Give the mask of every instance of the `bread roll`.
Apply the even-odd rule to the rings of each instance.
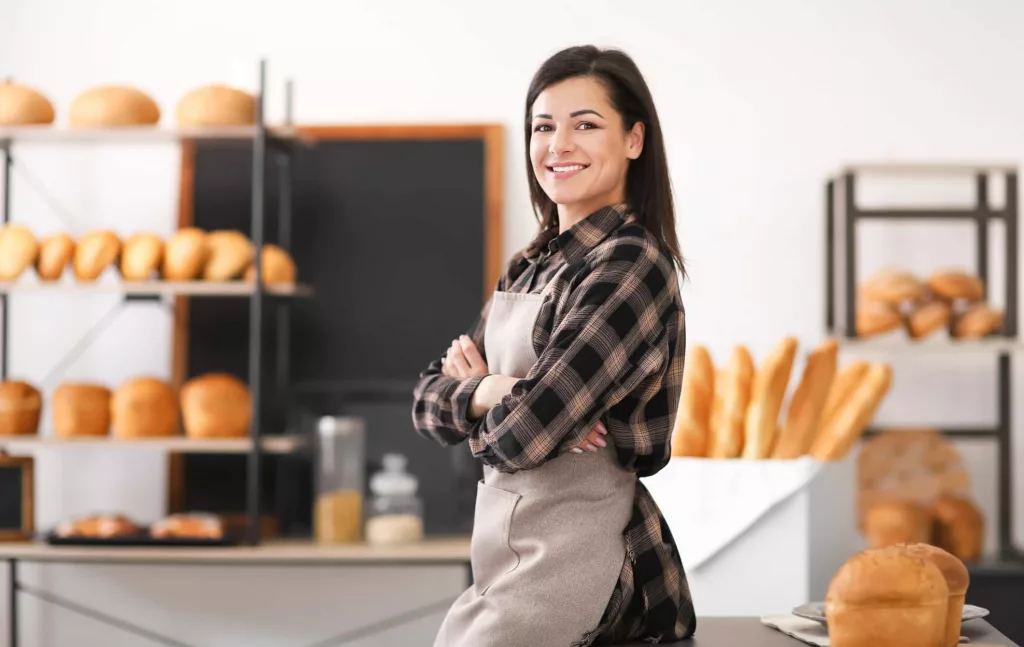
[[[748,348],[743,345],[737,345],[733,349],[728,363],[715,387],[715,397],[721,401],[721,414],[717,423],[711,430],[709,457],[719,459],[740,458],[743,448],[746,413],[749,406],[754,377],[754,363]]]
[[[55,281],[61,278],[68,264],[72,262],[75,249],[75,242],[68,233],[58,233],[46,237],[41,241],[35,268],[37,275],[41,281]]]
[[[124,515],[118,514],[96,514],[69,520],[61,523],[55,530],[55,535],[64,538],[111,538],[132,536],[140,534],[142,530],[141,526]]]
[[[903,319],[896,307],[882,302],[859,300],[855,320],[856,332],[859,337],[870,337],[898,329],[903,323]]]
[[[0,382],[0,436],[37,435],[42,407],[42,397],[40,391],[33,386],[25,382],[13,380]]]
[[[54,430],[56,437],[63,438],[103,436],[108,435],[110,426],[111,396],[110,390],[100,384],[78,383],[66,383],[61,384],[54,392],[53,408]]]
[[[6,224],[0,230],[0,280],[7,281],[12,281],[18,278],[30,266],[35,262],[38,252],[38,243],[36,237],[30,229],[22,225],[16,224]]]
[[[153,99],[137,88],[118,85],[105,85],[86,90],[74,98],[69,107],[69,125],[73,128],[105,128],[148,125],[158,124],[161,114],[160,109]]]
[[[120,259],[120,272],[123,279],[127,281],[142,281],[152,278],[159,270],[163,252],[163,240],[158,236],[151,233],[136,233],[125,240]]]
[[[163,380],[147,377],[139,377],[124,382],[114,391],[111,401],[112,429],[114,437],[127,439],[150,437],[168,437],[176,434],[179,417],[179,403],[173,388]]]
[[[182,127],[227,126],[249,125],[255,122],[255,100],[254,96],[242,90],[219,84],[211,84],[194,89],[181,98],[176,109],[177,124]]]
[[[764,459],[770,456],[775,444],[782,404],[785,397],[798,343],[794,337],[784,337],[767,356],[755,372],[750,401],[746,414],[742,458],[747,459]]]
[[[935,272],[928,278],[927,286],[939,297],[950,301],[959,300],[970,302],[981,301],[985,296],[985,287],[980,278],[975,274],[957,269],[943,269]]]
[[[296,266],[289,253],[279,246],[271,244],[265,244],[261,256],[263,279],[263,285],[270,285],[293,284],[296,280]],[[250,264],[244,275],[244,280],[251,282],[255,280],[255,264]]]
[[[897,306],[918,301],[927,297],[927,285],[910,272],[895,268],[886,268],[876,273],[861,285],[859,289],[860,295],[868,301],[881,303],[893,306]]]
[[[970,579],[968,571],[962,561],[945,550],[925,543],[913,543],[904,546],[909,554],[929,560],[938,568],[944,577],[949,591],[945,629],[945,640],[944,647],[955,647],[959,644],[964,606]]]
[[[897,546],[856,553],[836,572],[827,589],[824,613],[828,620],[827,628],[831,647],[879,647],[886,645],[905,647],[941,647],[944,643],[949,590],[942,572],[932,561],[909,553]]]
[[[838,370],[837,374],[830,388],[822,414],[822,426],[826,425],[850,396],[867,373],[870,363],[864,360],[855,360]]]
[[[958,316],[954,326],[954,337],[962,339],[980,339],[1001,329],[1004,319],[1004,313],[984,303],[978,303],[973,305],[962,314]]]
[[[947,494],[939,497],[934,503],[931,510],[935,523],[935,534],[933,543],[965,562],[972,562],[980,559],[984,542],[985,527],[983,513],[965,496],[956,496]]]
[[[786,416],[786,422],[771,455],[775,459],[792,459],[806,454],[816,434],[820,428],[822,415],[828,394],[836,373],[838,354],[838,342],[834,339],[826,339],[809,354],[801,380],[790,401]]]
[[[880,548],[905,543],[926,542],[930,540],[934,522],[926,509],[910,502],[894,500],[877,504],[869,508],[864,515],[864,532],[870,548]]]
[[[234,376],[223,373],[208,373],[190,380],[183,385],[181,391],[181,404],[184,426],[186,435],[192,438],[238,438],[245,437],[249,429],[252,413],[252,401],[250,391],[246,384]]]
[[[210,253],[202,272],[203,280],[212,281],[226,281],[239,278],[252,261],[255,252],[251,241],[239,231],[231,230],[221,230],[208,233],[207,237]]]
[[[201,513],[180,513],[168,516],[151,525],[149,533],[152,538],[167,539],[174,538],[219,540],[224,536],[224,521],[217,515]]]
[[[209,255],[209,247],[207,241],[207,234],[200,229],[192,227],[186,227],[180,229],[170,236],[164,246],[162,273],[163,279],[167,281],[190,281],[198,278]]]
[[[873,419],[878,408],[891,387],[892,379],[892,368],[887,364],[876,363],[870,366],[861,382],[839,409],[833,418],[826,423],[815,438],[808,453],[817,460],[826,461],[833,461],[842,459]]]
[[[943,328],[947,327],[951,316],[951,307],[945,302],[936,300],[923,305],[910,314],[907,320],[907,326],[910,337],[916,339],[922,339]]]
[[[121,243],[117,235],[111,231],[105,230],[100,230],[87,233],[78,241],[74,251],[74,275],[80,282],[94,282],[117,258],[120,252]]]
[[[28,86],[10,81],[0,81],[0,126],[14,126],[51,124],[55,118],[55,113],[53,105],[50,100],[38,91]]]

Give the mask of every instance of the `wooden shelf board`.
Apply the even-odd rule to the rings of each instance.
[[[1019,339],[994,337],[975,340],[958,340],[943,338],[926,339],[918,341],[903,338],[851,339],[837,337],[840,347],[844,349],[901,354],[919,353],[924,354],[978,354],[1024,350],[1024,344]]]
[[[181,436],[158,438],[123,439],[110,437],[84,437],[65,439],[47,435],[39,436],[10,436],[0,437],[0,447],[16,452],[34,449],[70,448],[139,449],[194,453],[245,453],[251,450],[252,442],[249,438],[231,439],[194,439]],[[305,446],[305,439],[301,436],[270,436],[263,438],[261,446],[266,453],[288,453],[293,452]]]
[[[177,142],[193,140],[249,140],[256,137],[258,130],[256,125],[242,126],[182,128],[158,126],[135,126],[100,128],[71,128],[50,125],[35,125],[0,127],[0,144],[11,142],[52,143],[68,143],[72,144],[93,143],[148,143]],[[268,137],[286,139],[296,137],[295,128],[277,126],[267,126]]]
[[[155,281],[112,282],[100,281],[88,283],[65,280],[50,282],[43,282],[31,280],[20,280],[16,281],[0,281],[0,294],[54,293],[70,292],[79,293],[116,294],[147,296],[172,296],[177,295],[200,296],[249,296],[255,293],[255,283],[240,280],[220,282],[204,281]],[[264,289],[264,293],[279,296],[309,297],[314,293],[311,286],[300,284],[267,285]]]

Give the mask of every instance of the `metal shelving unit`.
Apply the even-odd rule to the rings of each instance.
[[[896,354],[914,353],[940,356],[954,353],[995,354],[997,379],[997,424],[991,428],[947,428],[939,430],[950,438],[994,440],[998,448],[998,543],[1001,557],[1017,557],[1021,553],[1014,547],[1012,535],[1012,413],[1011,366],[1012,352],[1022,347],[1018,338],[1018,171],[1013,165],[962,165],[940,164],[901,165],[879,164],[846,167],[826,182],[826,328],[845,348]],[[1003,221],[1005,241],[1005,318],[1002,332],[981,340],[929,340],[897,342],[859,338],[856,331],[857,225],[865,220],[910,221],[925,223],[974,222],[976,271],[988,291],[991,272],[989,253],[989,227],[993,221]],[[905,174],[969,174],[975,177],[975,203],[971,208],[953,209],[943,208],[861,209],[856,202],[857,178],[867,173],[892,175]],[[1001,174],[1005,182],[1005,205],[999,210],[990,207],[989,182],[992,174]]]
[[[115,311],[138,302],[160,302],[178,296],[213,298],[245,298],[249,300],[248,386],[251,392],[253,415],[248,439],[196,440],[181,437],[132,441],[111,438],[62,440],[44,436],[0,438],[0,445],[29,449],[36,447],[72,447],[149,448],[167,451],[243,453],[247,454],[246,529],[245,544],[260,544],[260,455],[298,451],[306,444],[296,437],[263,435],[260,412],[265,390],[261,374],[263,359],[263,313],[268,299],[276,299],[281,315],[277,338],[280,377],[278,387],[287,388],[288,337],[287,312],[292,298],[311,296],[310,286],[263,286],[262,250],[267,238],[265,231],[268,163],[273,162],[279,175],[278,246],[290,251],[292,206],[291,155],[297,140],[292,125],[291,82],[286,83],[286,126],[273,128],[265,122],[266,60],[258,61],[258,89],[255,95],[255,123],[249,126],[198,128],[132,127],[93,129],[70,129],[53,126],[0,127],[0,150],[4,155],[2,196],[0,200],[0,224],[6,225],[11,219],[11,179],[17,156],[12,152],[18,144],[176,144],[204,140],[252,145],[253,154],[252,178],[251,241],[255,250],[255,281],[206,282],[202,281],[170,282],[159,281],[78,283],[66,278],[47,284],[27,275],[14,282],[0,282],[0,355],[0,379],[7,379],[9,371],[8,330],[11,294],[43,294],[74,293],[123,295]],[[71,350],[50,375],[59,374],[109,323],[116,312],[112,311]]]

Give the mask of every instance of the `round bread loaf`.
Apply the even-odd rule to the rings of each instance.
[[[827,589],[825,607],[829,639],[831,647],[876,647],[880,645],[899,645],[903,647],[938,647],[943,645],[949,596],[949,588],[941,571],[931,560],[909,553],[904,547],[893,546],[885,548],[869,550],[854,555],[836,572]]]
[[[878,272],[862,283],[859,289],[860,295],[867,300],[895,306],[910,302],[917,302],[927,297],[927,285],[910,272],[894,268],[887,268]]]
[[[176,115],[178,125],[182,127],[227,126],[249,125],[255,122],[255,98],[250,94],[239,89],[219,84],[211,84],[194,89],[181,98],[177,106]]]
[[[913,311],[907,319],[907,326],[910,337],[916,339],[922,339],[948,326],[952,312],[950,305],[942,301],[936,300],[925,304]]]
[[[106,230],[99,230],[85,234],[75,246],[73,263],[75,276],[80,282],[93,282],[109,267],[116,261],[121,249],[121,241],[114,232]]]
[[[239,278],[252,261],[255,253],[254,247],[249,239],[239,231],[231,230],[211,231],[206,238],[211,252],[203,269],[203,279],[207,281],[226,281]]]
[[[113,435],[120,438],[166,437],[176,435],[179,416],[179,403],[173,388],[163,380],[147,377],[140,377],[126,381],[115,390],[111,399],[111,411]]]
[[[207,242],[207,234],[203,230],[193,227],[180,228],[165,241],[162,268],[162,278],[167,281],[189,281],[198,278],[209,255],[209,246]]]
[[[899,328],[903,324],[903,319],[897,309],[892,305],[878,301],[869,301],[861,300],[857,307],[855,323],[859,337],[868,337],[885,333]]]
[[[928,286],[935,294],[944,299],[952,301],[957,300],[962,300],[970,302],[976,302],[984,299],[984,284],[976,274],[957,269],[945,269],[934,272],[928,279]]]
[[[131,126],[154,125],[158,123],[161,115],[159,107],[151,97],[137,88],[119,85],[105,85],[86,90],[74,98],[69,107],[69,125],[74,128],[107,128]]]
[[[0,381],[0,436],[36,435],[38,431],[42,407],[42,397],[40,391],[26,382],[14,380]]]
[[[944,647],[956,647],[959,643],[963,612],[970,578],[968,570],[962,561],[948,552],[938,547],[925,543],[915,543],[904,546],[908,553],[929,560],[936,565],[944,577],[949,591],[945,631],[945,642]]]
[[[234,376],[224,373],[208,373],[190,380],[181,388],[181,405],[185,434],[192,438],[242,438],[247,434],[252,416],[252,401],[250,391],[246,384]]]
[[[171,515],[160,520],[150,526],[150,536],[163,539],[170,538],[207,539],[217,540],[222,538],[224,534],[224,524],[222,519],[217,515],[202,513],[181,513]]]
[[[917,543],[930,541],[933,524],[931,516],[921,507],[906,501],[885,501],[871,506],[865,511],[863,521],[865,534],[870,547],[879,548],[902,543]]]
[[[35,267],[37,275],[41,281],[55,281],[61,278],[67,266],[73,259],[75,248],[75,242],[68,233],[58,233],[46,237],[41,241]]]
[[[8,224],[0,228],[0,280],[9,281],[17,279],[30,266],[34,263],[38,255],[39,247],[36,237],[30,229],[22,225],[16,224]]]
[[[979,339],[999,330],[1003,325],[1004,313],[984,303],[976,303],[957,317],[954,327],[954,337],[962,339]]]
[[[26,85],[6,80],[0,82],[0,126],[44,125],[53,123],[55,117],[55,112],[52,102],[40,92]]]
[[[108,538],[132,536],[139,534],[142,530],[141,526],[122,514],[95,514],[69,520],[59,524],[55,530],[57,536],[65,538]]]
[[[110,426],[111,394],[110,390],[99,384],[65,382],[54,391],[53,404],[54,432],[57,437],[62,438],[108,436]]]
[[[137,233],[127,238],[124,242],[123,249],[120,256],[120,272],[123,279],[127,281],[142,281],[152,278],[159,270],[163,252],[163,240],[155,234],[149,233]]]
[[[265,244],[261,256],[263,279],[263,285],[276,285],[295,284],[297,272],[295,264],[289,253],[281,247],[271,244]],[[244,275],[244,281],[254,282],[256,271],[255,264],[250,264]]]
[[[935,520],[936,530],[934,543],[963,561],[969,562],[977,560],[981,557],[985,532],[984,518],[980,510],[965,496],[956,496],[949,493],[936,498],[931,511]]]

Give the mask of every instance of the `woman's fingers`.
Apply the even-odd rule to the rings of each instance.
[[[599,447],[607,447],[607,441],[602,437],[607,434],[607,430],[602,422],[598,421],[584,440],[578,445],[571,450],[575,453],[581,453],[584,451],[596,452]]]
[[[446,360],[446,365],[450,367],[455,372],[457,377],[466,377],[470,372],[470,367],[462,350],[461,343],[457,340],[453,340],[452,345],[450,346]]]
[[[462,335],[459,339],[464,356],[474,374],[485,374],[487,371],[486,363],[473,341],[467,335]]]

